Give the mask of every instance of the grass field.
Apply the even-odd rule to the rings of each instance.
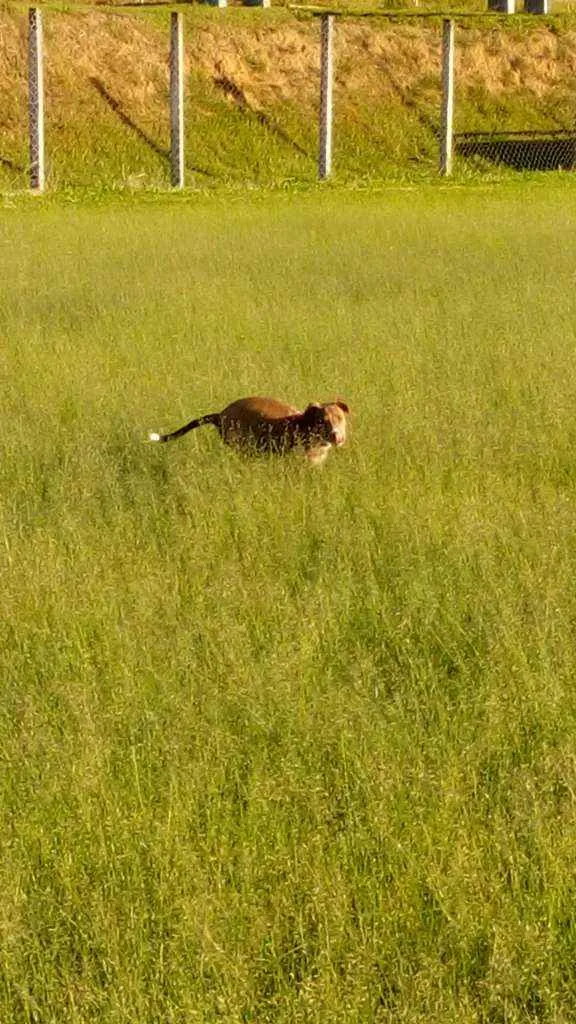
[[[296,1024],[397,1024],[567,1024],[576,1018],[576,713],[574,632],[576,623],[576,335],[573,190],[555,187],[385,191],[369,197],[342,193],[85,206],[46,204],[3,211],[0,239],[1,494],[0,907],[0,1020],[9,1024]],[[169,447],[143,444],[148,429],[169,428],[246,393],[269,393],[297,402],[343,396],[354,410],[350,444],[316,472],[296,459],[248,462],[222,447],[209,427]]]

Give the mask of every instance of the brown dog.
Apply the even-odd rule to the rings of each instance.
[[[295,448],[303,449],[311,463],[317,465],[323,463],[331,448],[344,445],[346,438],[348,407],[344,401],[322,404],[312,403],[303,411],[274,399],[257,397],[251,397],[238,400],[229,405],[220,413],[212,413],[193,420],[175,431],[167,434],[149,433],[149,440],[163,442],[178,438],[195,428],[205,424],[215,425],[224,443],[243,449],[282,454]]]

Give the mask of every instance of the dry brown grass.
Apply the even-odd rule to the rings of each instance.
[[[461,33],[459,52],[459,81],[466,86],[478,85],[485,91],[494,95],[512,90],[532,92],[535,96],[542,97],[548,92],[574,80],[576,75],[576,31],[568,31],[557,36],[546,26],[540,26],[529,32],[515,33],[505,33],[501,30],[481,31],[477,29]]]
[[[168,82],[167,55],[167,32],[145,17],[96,12],[79,15],[49,13],[46,18],[46,76],[48,93],[65,112],[95,99],[89,82],[96,78],[136,113],[151,116],[163,113]],[[271,19],[265,24],[240,24],[208,19],[204,25],[195,24],[187,39],[187,63],[211,82],[224,77],[234,82],[250,106],[257,108],[286,101],[309,104],[316,98],[318,74],[318,41],[316,24]],[[492,94],[516,89],[529,90],[538,96],[576,78],[576,31],[570,30],[556,36],[545,24],[520,34],[503,28],[461,30],[459,34],[459,87],[473,86]],[[364,23],[341,23],[338,27],[336,53],[337,84],[349,93],[385,99],[393,93],[411,91],[437,75],[439,66],[439,31],[437,25]],[[11,126],[26,95],[26,27],[25,16],[0,11],[0,126]]]

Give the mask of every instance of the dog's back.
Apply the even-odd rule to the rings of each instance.
[[[225,408],[220,415],[217,427],[222,438],[226,443],[239,446],[255,445],[261,449],[281,445],[282,439],[286,440],[295,417],[303,415],[297,408],[272,398],[254,396],[235,401]]]

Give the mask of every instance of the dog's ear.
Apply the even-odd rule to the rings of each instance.
[[[342,400],[338,399],[335,404],[346,414],[349,414],[350,412],[349,406]]]

